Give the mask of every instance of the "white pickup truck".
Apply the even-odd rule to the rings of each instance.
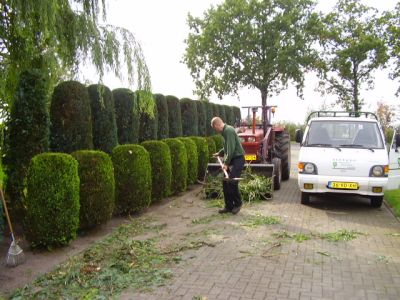
[[[367,112],[356,112],[319,111],[310,113],[304,133],[300,129],[296,133],[296,141],[301,143],[298,166],[298,185],[301,191],[301,204],[307,204],[311,201],[309,196],[324,193],[353,194],[369,198],[372,207],[381,207],[383,199],[384,191],[388,181],[389,165],[388,152],[381,127],[375,114]]]

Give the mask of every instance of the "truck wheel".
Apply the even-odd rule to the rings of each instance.
[[[383,196],[374,196],[370,197],[370,202],[372,207],[377,208],[381,207],[383,200]]]
[[[279,190],[281,186],[282,175],[281,168],[282,167],[280,158],[279,158],[276,157],[272,159],[272,163],[274,166],[273,182],[274,190]]]
[[[286,132],[276,132],[275,135],[275,148],[276,154],[280,159],[281,157],[282,171],[282,180],[288,180],[290,176],[290,164],[291,164],[290,160],[291,156],[290,143],[290,137],[288,133]]]
[[[310,203],[310,194],[305,192],[301,192],[301,204],[302,204],[306,205]]]

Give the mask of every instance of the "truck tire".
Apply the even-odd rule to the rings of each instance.
[[[383,196],[371,196],[370,198],[370,202],[372,207],[377,208],[381,207],[383,200]]]
[[[290,176],[290,164],[291,164],[290,160],[291,156],[290,141],[290,137],[288,133],[286,132],[275,132],[275,148],[276,156],[280,158],[281,159],[282,173],[282,180],[288,180]]]
[[[279,190],[281,186],[282,175],[281,168],[282,167],[280,158],[279,158],[276,157],[272,159],[272,163],[274,166],[273,182],[273,186],[274,190]]]
[[[301,204],[306,205],[310,203],[310,194],[305,192],[301,192]]]

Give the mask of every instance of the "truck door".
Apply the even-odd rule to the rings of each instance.
[[[388,183],[386,189],[387,190],[400,189],[400,134],[399,130],[395,130],[394,133],[391,144],[389,152],[389,174]]]

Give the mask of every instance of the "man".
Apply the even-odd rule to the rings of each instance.
[[[220,117],[214,117],[211,121],[211,125],[217,133],[221,133],[224,138],[224,147],[218,152],[213,154],[214,157],[220,156],[225,158],[223,168],[228,172],[230,180],[223,180],[223,188],[225,207],[218,212],[221,213],[228,213],[237,214],[240,210],[242,203],[237,180],[231,180],[234,178],[240,178],[245,162],[243,149],[239,138],[233,127],[224,123]]]

